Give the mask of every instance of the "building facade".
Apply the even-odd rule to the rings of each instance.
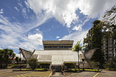
[[[115,47],[114,49],[115,41],[111,38],[108,39],[108,40],[104,38],[103,39],[103,46],[104,54],[104,58],[106,61],[110,61],[112,58],[112,56],[114,56]]]
[[[63,40],[59,41],[43,41],[43,44],[44,50],[71,50],[71,49],[73,45],[73,40]]]
[[[83,66],[82,65],[83,62],[82,59],[86,59],[85,64],[85,66],[84,67],[89,68],[90,68],[90,65],[88,63],[91,59],[96,50],[97,49],[93,49],[89,51],[85,55],[83,51],[79,51],[79,54],[76,53],[78,52],[73,52],[71,48],[72,48],[73,44],[73,41],[71,40],[62,40],[60,41],[43,41],[43,44],[44,50],[35,50],[32,52],[28,52],[28,51],[21,48],[18,49],[22,52],[22,54],[26,61],[27,61],[31,58],[35,58],[38,59],[39,64],[47,63],[49,64],[49,68],[50,70],[52,66],[64,66],[64,64],[71,63],[76,64],[75,66],[79,64],[80,64],[81,69]],[[79,60],[78,58],[79,55]]]

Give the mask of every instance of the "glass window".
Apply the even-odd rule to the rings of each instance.
[[[52,46],[45,46],[45,48],[52,48]]]
[[[57,46],[53,46],[53,48],[57,48]]]

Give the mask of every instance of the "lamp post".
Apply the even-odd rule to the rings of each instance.
[[[83,63],[83,72],[84,70],[84,60],[86,59],[82,59]]]

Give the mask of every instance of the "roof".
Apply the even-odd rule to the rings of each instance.
[[[34,56],[35,55],[39,55],[37,56],[38,62],[51,62],[52,65],[61,65],[65,62],[78,62],[78,57],[77,52],[73,52],[72,50],[36,50],[33,55]]]
[[[71,44],[72,45],[73,44],[73,40],[61,40],[57,41],[43,41],[43,45],[48,44]]]

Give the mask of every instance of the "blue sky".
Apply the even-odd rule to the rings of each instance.
[[[42,42],[42,40],[74,40],[74,45],[77,41],[81,40],[81,43],[83,43],[83,38],[87,36],[86,35],[88,31],[92,26],[92,22],[97,19],[103,20],[102,19],[102,18],[105,12],[109,10],[116,4],[116,0],[0,0],[0,49],[9,48],[9,49],[13,49],[16,54],[19,52],[19,47],[24,48],[24,49],[33,51],[34,49],[39,50],[39,49],[43,49]]]

